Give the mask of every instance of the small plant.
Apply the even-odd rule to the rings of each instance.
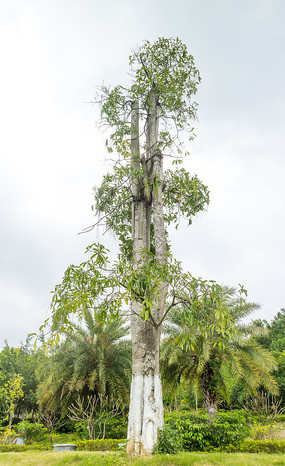
[[[158,431],[158,439],[153,451],[154,454],[175,454],[179,452],[179,451],[183,451],[183,441],[181,437],[177,431],[166,425]]]

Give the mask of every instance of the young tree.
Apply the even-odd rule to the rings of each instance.
[[[3,387],[1,388],[0,395],[4,404],[5,409],[6,413],[6,417],[4,419],[8,421],[8,429],[11,429],[13,419],[15,415],[16,409],[20,399],[24,396],[23,387],[23,377],[18,374],[16,374],[12,379],[5,383]]]
[[[195,309],[201,305],[201,296],[205,294],[216,302],[215,311],[224,316],[223,324],[226,329],[228,322],[228,310],[223,298],[222,288],[212,281],[195,280],[189,273],[183,273],[181,265],[171,258],[167,228],[172,222],[178,226],[181,215],[187,218],[189,223],[196,213],[204,210],[209,201],[209,191],[196,176],[192,176],[181,166],[185,136],[193,138],[192,120],[196,118],[196,104],[191,102],[201,78],[192,57],[179,39],[160,38],[153,45],[147,41],[131,55],[132,81],[129,87],[117,86],[112,89],[102,87],[100,96],[102,123],[112,129],[106,144],[109,153],[117,153],[112,172],[105,175],[100,187],[95,189],[95,209],[99,217],[99,223],[103,223],[118,236],[120,243],[120,254],[116,262],[111,266],[108,260],[108,251],[99,243],[87,248],[88,260],[79,266],[70,266],[64,276],[62,283],[56,287],[52,303],[52,322],[51,331],[59,341],[58,334],[67,330],[73,314],[84,314],[87,308],[95,307],[103,317],[109,314],[117,316],[129,303],[131,318],[132,356],[132,379],[130,401],[128,433],[128,451],[151,452],[157,438],[157,429],[163,425],[162,394],[159,361],[161,329],[163,320],[173,307],[183,302]],[[175,169],[163,171],[163,160],[166,155],[172,157]]]

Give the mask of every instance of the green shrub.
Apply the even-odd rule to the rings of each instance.
[[[48,450],[49,448],[42,445],[17,445],[12,444],[8,445],[0,445],[0,453],[7,452],[21,452],[33,450]]]
[[[115,451],[119,450],[128,443],[126,439],[98,439],[96,440],[83,440],[76,442],[77,446],[77,450],[82,451]]]
[[[154,454],[175,454],[179,452],[179,451],[183,451],[183,442],[182,438],[177,431],[166,425],[158,431],[158,439],[153,451]]]
[[[238,445],[248,436],[250,429],[249,423],[243,411],[235,411],[217,412],[211,420],[206,413],[192,413],[188,412],[179,412],[171,413],[165,416],[166,424],[179,433],[183,440],[185,449],[192,451],[200,451],[211,450],[214,448],[225,447],[232,444]]]
[[[47,437],[47,430],[42,424],[36,423],[35,424],[30,422],[26,420],[21,422],[17,424],[16,428],[18,433],[25,439],[25,443],[28,444],[35,441],[40,441]]]

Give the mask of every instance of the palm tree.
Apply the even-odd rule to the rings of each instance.
[[[108,319],[103,325],[98,321],[94,312],[88,311],[84,314],[85,327],[75,326],[73,332],[66,333],[65,341],[50,355],[48,366],[41,369],[39,377],[41,381],[38,388],[38,396],[40,403],[53,408],[61,406],[67,407],[79,395],[85,397],[92,395],[103,396],[123,403],[128,402],[131,370],[131,348],[130,343],[125,337],[129,334],[129,329],[122,317],[116,320]]]
[[[231,324],[227,323],[227,328],[223,328],[222,321],[220,326],[215,326],[219,319],[209,303],[206,303],[200,315],[182,306],[170,314],[165,329],[165,338],[162,345],[162,361],[163,375],[166,382],[173,386],[178,385],[181,380],[186,380],[192,388],[197,387],[203,398],[204,407],[215,409],[222,398],[229,402],[231,387],[238,382],[242,384],[246,391],[252,394],[256,393],[258,388],[262,386],[270,393],[274,395],[278,393],[278,386],[271,373],[276,367],[276,361],[270,352],[257,343],[254,336],[265,330],[257,327],[253,324],[246,325],[240,321],[260,306],[254,303],[243,303],[233,298],[234,290],[225,287],[224,291],[228,305],[228,311],[231,318]],[[221,329],[211,332],[211,328]]]

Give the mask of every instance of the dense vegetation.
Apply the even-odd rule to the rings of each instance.
[[[181,322],[181,314],[170,315],[166,325],[162,352],[164,381],[165,429],[160,435],[158,451],[174,452],[178,449],[195,450],[206,450],[221,449],[229,451],[284,451],[284,445],[277,437],[285,419],[280,413],[285,406],[284,394],[285,328],[285,312],[282,308],[271,322],[256,320],[248,324],[239,323],[239,333],[232,337],[226,337],[222,345],[211,348],[204,334],[189,332],[189,318]],[[27,444],[49,446],[51,441],[86,441],[90,438],[88,426],[94,417],[95,438],[108,438],[119,439],[126,438],[127,420],[127,406],[130,383],[130,345],[128,337],[129,329],[123,320],[109,320],[103,325],[96,322],[96,315],[87,312],[82,326],[74,326],[73,332],[67,335],[60,345],[46,352],[41,346],[35,351],[30,338],[18,348],[12,348],[6,343],[0,354],[0,366],[1,388],[0,395],[2,442],[9,443],[18,435],[24,437]],[[80,398],[85,401],[91,396],[100,401],[86,417],[83,410],[88,410],[87,402],[82,405],[81,420],[73,421],[70,409]],[[205,370],[209,371],[209,364],[214,372],[208,388],[215,401],[216,413],[212,413],[205,395],[203,380]],[[245,354],[248,358],[248,370],[263,378],[259,384],[244,383]],[[15,386],[11,383],[17,376],[20,381],[21,392],[17,395]],[[236,319],[250,312],[252,306],[235,313]],[[244,368],[240,373],[232,371],[233,366],[239,364],[239,357]],[[11,419],[10,438],[6,431]],[[266,377],[270,377],[270,383],[266,385]],[[221,377],[229,377],[225,382]],[[88,449],[87,443],[81,445]],[[195,326],[195,319],[190,325]],[[104,448],[98,444],[97,448]]]

